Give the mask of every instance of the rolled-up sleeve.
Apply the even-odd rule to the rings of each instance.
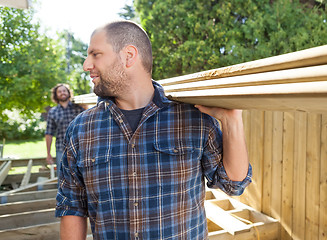
[[[57,202],[56,207],[55,216],[59,217],[67,215],[71,215],[84,217],[88,217],[87,208],[87,198],[84,184],[76,163],[77,161],[77,154],[76,150],[78,146],[74,143],[74,139],[70,131],[71,127],[69,127],[66,134],[65,141],[65,148],[64,153],[62,158],[60,170],[58,178],[58,190],[56,198]]]
[[[249,164],[247,176],[241,181],[232,181],[228,176],[223,165],[223,148],[222,133],[219,127],[219,123],[215,121],[214,126],[209,133],[206,145],[204,149],[202,161],[202,165],[204,170],[204,174],[207,180],[207,186],[210,188],[219,188],[229,195],[241,195],[244,191],[247,186],[251,183],[252,172],[252,168],[250,164]]]

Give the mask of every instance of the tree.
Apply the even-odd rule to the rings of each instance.
[[[154,70],[153,75],[155,79],[159,79],[206,70],[277,55],[322,45],[327,43],[327,15],[323,8],[316,7],[310,8],[306,4],[302,4],[297,0],[279,0],[275,1],[267,0],[233,0],[229,1],[215,0],[195,0],[191,1],[171,0],[162,1],[156,0],[136,0],[134,4],[141,20],[141,24],[149,34],[153,46],[154,62]]]
[[[58,34],[65,47],[66,45],[66,65],[67,63],[66,71],[69,78],[69,83],[76,95],[90,93],[91,88],[90,84],[90,80],[88,79],[86,74],[83,69],[83,64],[86,57],[85,55],[87,51],[88,45],[80,40],[75,38],[73,34],[67,30],[66,30]]]
[[[4,7],[0,7],[0,63],[0,121],[5,121],[7,117],[4,113],[4,110],[10,110],[17,109],[21,111],[23,115],[30,115],[34,112],[41,112],[51,103],[49,90],[58,82],[67,82],[65,71],[65,66],[64,51],[59,42],[51,39],[40,33],[38,23],[32,23],[33,14],[33,10],[20,10]]]

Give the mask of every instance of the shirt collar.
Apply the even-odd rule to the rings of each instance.
[[[70,107],[72,104],[71,100],[70,102],[69,100],[67,107]],[[59,103],[58,102],[58,106],[62,108],[65,108]]]

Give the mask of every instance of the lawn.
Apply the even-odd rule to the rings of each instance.
[[[43,137],[42,139],[32,140],[24,140],[10,141],[6,141],[5,144],[3,153],[3,157],[6,158],[8,157],[13,158],[33,158],[46,157],[47,153],[46,152],[46,145],[45,140]],[[54,137],[52,144],[51,152],[52,156],[55,156],[55,139]]]
[[[42,139],[32,140],[22,140],[10,141],[6,141],[4,146],[3,157],[6,158],[36,158],[43,157],[45,158],[47,154],[46,151],[46,147],[45,140],[43,137]],[[9,173],[12,174],[20,174],[25,172],[26,171],[26,167],[16,167],[11,169]],[[54,137],[52,144],[51,153],[54,158],[55,156],[55,139]],[[38,172],[41,166],[33,166],[32,168],[32,172]]]

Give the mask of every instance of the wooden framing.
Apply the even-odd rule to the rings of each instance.
[[[2,163],[0,167],[0,186],[3,183],[7,176],[10,169],[12,165],[12,161],[6,161]]]

